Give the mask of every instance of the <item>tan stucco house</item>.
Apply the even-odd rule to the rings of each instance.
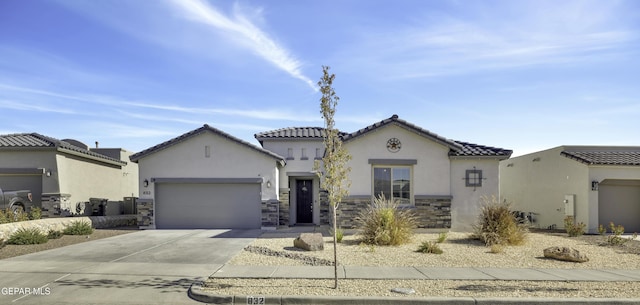
[[[213,127],[205,125],[199,128],[132,155],[129,160],[138,164],[140,171],[140,197],[138,201],[139,221],[141,228],[174,229],[197,228],[228,228],[245,229],[276,228],[278,219],[278,201],[277,193],[279,172],[285,163],[284,157],[241,140]]]
[[[534,226],[541,228],[564,228],[564,219],[567,215],[574,216],[576,221],[586,223],[589,233],[597,233],[598,224],[606,226],[611,222],[623,225],[626,232],[640,232],[640,146],[627,147],[613,146],[560,146],[554,148],[508,159],[500,162],[500,194],[503,199],[511,203],[514,209],[532,216]]]
[[[262,132],[255,135],[262,147],[255,146],[208,125],[199,128],[135,154],[129,159],[139,165],[140,175],[139,223],[142,228],[273,228],[280,226],[329,224],[330,219],[329,206],[314,169],[314,162],[324,155],[323,135],[325,129],[318,127],[294,127]],[[384,193],[387,197],[399,200],[403,208],[414,209],[420,218],[420,227],[461,230],[468,230],[476,219],[480,196],[499,195],[498,171],[499,161],[509,158],[513,151],[503,149],[450,140],[400,119],[396,115],[352,133],[340,133],[346,147],[352,155],[350,179],[352,183],[349,197],[345,199],[339,212],[338,221],[343,228],[353,227],[355,215],[370,204],[375,194]]]
[[[0,187],[6,190],[25,189],[31,190],[35,204],[42,204],[46,216],[55,216],[76,213],[78,208],[85,209],[83,203],[87,202],[92,198],[98,198],[116,201],[122,201],[124,197],[138,197],[138,165],[128,161],[131,152],[118,148],[89,148],[81,142],[71,139],[60,140],[35,133],[14,134],[0,135]]]
[[[397,115],[393,116],[354,132],[341,134],[344,146],[353,157],[348,164],[351,169],[349,178],[351,182],[350,196],[344,200],[338,212],[338,224],[344,228],[354,227],[354,217],[372,202],[373,198],[381,193],[387,198],[398,200],[403,208],[413,209],[420,218],[419,227],[468,231],[476,219],[481,196],[497,196],[499,192],[498,172],[500,160],[510,158],[511,150],[479,145],[448,139],[401,119]],[[279,206],[280,225],[326,224],[330,221],[329,208],[323,192],[319,187],[319,179],[313,171],[314,159],[321,159],[324,153],[323,138],[324,129],[317,127],[293,127],[258,133],[255,137],[265,149],[275,152],[286,157],[287,164],[280,173]]]

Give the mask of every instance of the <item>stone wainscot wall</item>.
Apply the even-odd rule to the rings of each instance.
[[[415,205],[407,208],[413,210],[418,219],[418,228],[441,229],[447,229],[451,228],[451,196],[442,196],[416,195],[414,198]],[[367,195],[362,196],[351,196],[344,199],[340,204],[337,213],[337,226],[343,228],[356,228],[356,219],[362,211],[371,205],[371,197]],[[327,195],[324,190],[320,195],[321,200],[320,211],[321,224],[330,224],[331,220],[330,207],[327,199]]]

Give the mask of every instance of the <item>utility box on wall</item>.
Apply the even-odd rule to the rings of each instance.
[[[568,194],[564,196],[564,206],[565,216],[571,216],[575,218],[575,194]]]

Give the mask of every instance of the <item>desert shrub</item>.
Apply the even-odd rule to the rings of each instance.
[[[47,236],[41,232],[36,228],[31,228],[27,229],[21,228],[14,233],[10,236],[7,242],[10,244],[18,245],[39,244],[46,243],[48,240]]]
[[[62,231],[53,230],[49,230],[47,237],[50,239],[58,239],[62,237],[64,235]]]
[[[436,241],[436,243],[442,243],[446,240],[448,235],[447,232],[441,232],[441,234],[440,232]]]
[[[410,241],[417,222],[414,213],[410,210],[398,208],[398,202],[387,199],[382,195],[374,199],[374,201],[366,210],[362,211],[356,220],[360,229],[361,241],[366,244],[379,245],[397,245],[404,244]]]
[[[528,230],[524,224],[519,224],[510,209],[510,204],[506,203],[501,203],[494,197],[489,198],[483,197],[483,202],[477,224],[473,225],[474,232],[471,237],[483,241],[488,247],[495,244],[506,245],[519,245],[525,242]]]
[[[569,237],[575,237],[583,235],[585,232],[586,225],[582,222],[576,224],[573,216],[565,216],[564,221],[565,229]]]
[[[496,254],[504,252],[504,246],[500,244],[494,244],[490,246],[490,253]]]
[[[624,233],[624,226],[620,225],[615,226],[614,222],[610,222],[609,227],[611,235],[610,234],[607,238],[607,242],[612,245],[621,245],[627,242],[629,240],[620,236]]]
[[[344,235],[344,233],[343,229],[339,228],[337,228],[336,231],[336,239],[337,243],[341,243],[343,239]]]
[[[40,208],[36,207],[32,207],[30,210],[29,215],[29,219],[34,220],[41,219],[42,214],[42,210]]]
[[[443,253],[443,251],[439,246],[437,240],[436,242],[432,241],[424,241],[426,242],[422,242],[417,251],[420,252],[424,253],[441,254]]]
[[[9,209],[5,210],[1,210],[0,208],[0,224],[8,223],[13,221],[13,216]],[[6,214],[8,210],[10,214]]]
[[[74,221],[69,225],[68,225],[64,228],[63,233],[66,235],[89,235],[93,233],[93,229],[90,223],[85,221],[83,221],[77,220],[79,221]]]
[[[606,234],[606,228],[601,224],[599,224],[598,229],[599,234],[603,236]]]

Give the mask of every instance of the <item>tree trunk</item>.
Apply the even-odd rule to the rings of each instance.
[[[334,289],[338,289],[338,273],[337,248],[337,218],[336,207],[337,206],[333,205],[333,234],[334,256]]]

